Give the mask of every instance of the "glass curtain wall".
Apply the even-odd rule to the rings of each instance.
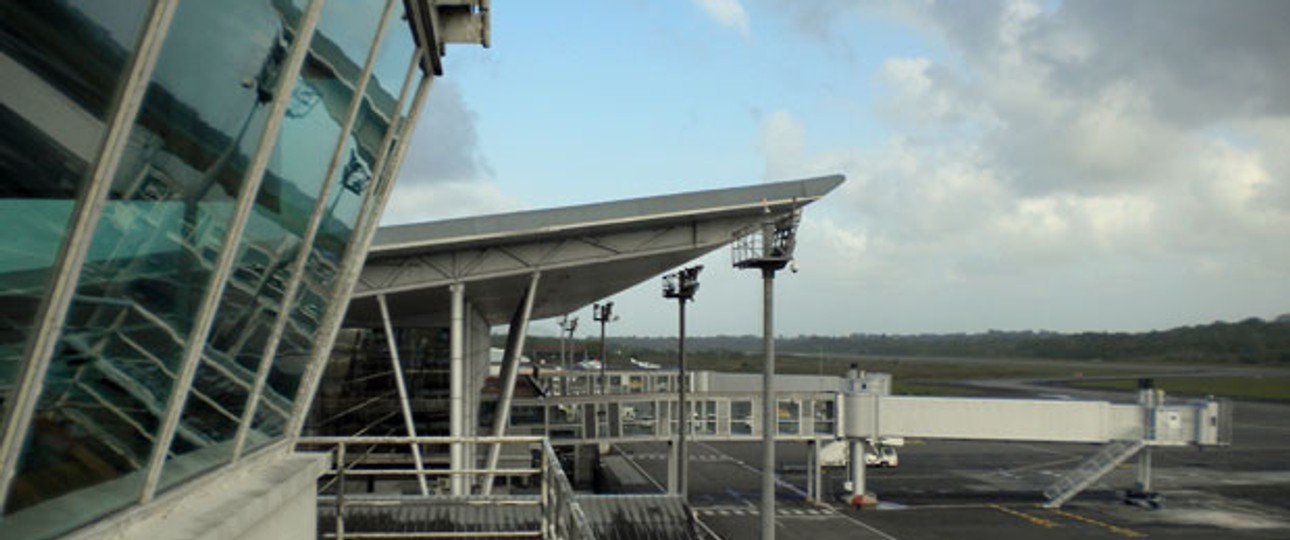
[[[281,438],[323,312],[337,285],[337,271],[387,150],[381,145],[390,129],[401,129],[407,115],[397,102],[416,48],[399,0],[389,16],[389,27],[364,93],[357,92],[387,0],[326,2],[301,71],[289,73],[284,69],[312,0],[230,0],[221,2],[179,2],[98,221],[31,421],[0,519],[0,538],[52,538],[140,500],[150,458],[158,445],[169,444],[161,479],[164,488],[231,460],[240,424],[251,418],[248,450]],[[0,3],[0,152],[0,222],[7,234],[0,244],[0,404],[11,396],[41,300],[47,295],[76,198],[96,160],[108,116],[119,101],[119,89],[152,3],[145,0],[16,0]],[[245,229],[237,241],[228,283],[214,283],[217,265],[251,166],[277,99],[290,99]],[[173,439],[158,440],[187,346],[196,339],[205,345]],[[216,322],[208,334],[196,335],[194,325],[203,309],[216,309]],[[343,123],[353,99],[361,99],[356,122],[347,131]],[[273,95],[284,76],[296,83],[290,96]],[[284,328],[274,355],[267,351],[275,324]],[[344,142],[337,166],[327,175],[337,145]],[[316,241],[309,235],[311,221],[319,223]],[[251,394],[263,382],[260,399]]]
[[[34,319],[47,289],[78,193],[83,190],[105,132],[105,125],[148,12],[149,2],[141,0],[115,2],[110,6],[94,1],[13,0],[0,3],[0,89],[0,229],[6,232],[0,248],[0,410],[12,394],[27,342],[35,334]]]
[[[330,157],[335,150],[388,0],[364,0],[326,3],[284,117],[248,223],[238,247],[235,269],[219,302],[217,322],[207,342],[179,425],[200,431],[212,444],[197,448],[176,437],[163,470],[162,486],[169,486],[203,470],[228,462],[232,457],[234,439],[243,418],[251,389],[256,385],[259,366],[280,313],[293,310],[318,311],[321,297],[308,297],[311,308],[294,307],[287,297],[299,254],[311,248],[305,235],[326,181]],[[273,377],[258,401],[260,429],[249,432],[251,446],[256,448],[282,432],[266,433],[262,426],[282,426],[290,413],[293,393],[277,391],[281,377]],[[318,322],[300,315],[284,318],[287,327],[283,344],[288,351],[298,346],[301,336],[311,336]],[[314,266],[306,273],[335,275],[335,266]],[[292,365],[293,371],[303,371],[304,365]],[[291,361],[279,355],[276,362]],[[348,198],[361,196],[362,190]]]
[[[6,508],[8,513],[93,486],[101,486],[64,525],[72,526],[137,500],[166,409],[187,342],[207,291],[249,162],[261,138],[282,66],[302,12],[299,6],[265,0],[240,0],[225,3],[183,2],[178,7],[100,218],[50,367]],[[175,440],[186,449],[212,446],[216,441],[195,426],[180,426]]]

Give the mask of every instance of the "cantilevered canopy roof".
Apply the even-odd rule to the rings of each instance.
[[[824,196],[844,181],[842,175],[543,210],[383,227],[377,231],[360,278],[354,290],[345,325],[371,328],[381,324],[375,296],[385,294],[396,326],[446,326],[450,300],[448,285],[464,283],[466,300],[492,325],[506,323],[516,310],[535,272],[539,275],[532,316],[533,320],[560,315],[614,294],[721,247],[754,230],[765,220],[781,217]]]

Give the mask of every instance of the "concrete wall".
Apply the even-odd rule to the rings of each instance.
[[[219,470],[193,481],[174,492],[165,494],[151,503],[117,515],[68,537],[75,540],[180,539],[213,540],[311,540],[317,539],[317,479],[329,464],[327,454],[304,454],[273,449],[236,466]]]

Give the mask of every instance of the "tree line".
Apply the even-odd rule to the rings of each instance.
[[[1042,331],[993,331],[974,333],[901,335],[854,333],[844,336],[804,335],[776,338],[776,349],[784,353],[846,355],[1069,359],[1110,361],[1125,360],[1155,360],[1290,365],[1290,317],[1290,313],[1270,321],[1251,318],[1236,322],[1217,322],[1150,332],[1091,332],[1065,333]],[[754,353],[762,349],[762,337],[754,335],[687,336],[686,350],[696,352]],[[609,348],[629,355],[676,349],[676,337],[612,336]],[[588,344],[593,350],[597,344]]]

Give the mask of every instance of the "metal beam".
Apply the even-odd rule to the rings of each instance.
[[[418,437],[408,395],[406,382],[404,377],[394,333],[385,296],[380,294],[377,298],[383,320],[385,337],[390,356],[406,430],[408,437]],[[423,496],[428,496],[429,492],[424,473],[424,467],[419,444],[414,443],[410,445],[418,475],[419,487]]]
[[[494,419],[493,436],[499,437],[505,435],[506,427],[509,423],[510,411],[519,369],[519,365],[526,339],[527,331],[541,273],[534,272],[524,296],[510,322],[507,345],[504,353],[502,370],[499,379],[501,393],[498,401]],[[498,467],[501,450],[501,443],[495,443],[490,447],[485,468],[492,470]],[[494,474],[485,475],[481,494],[491,495]]]
[[[135,51],[110,116],[110,123],[98,149],[98,158],[75,205],[51,280],[50,290],[40,306],[35,318],[34,333],[27,345],[14,391],[5,402],[0,433],[0,511],[4,508],[10,485],[14,478],[31,419],[37,406],[47,372],[63,328],[63,323],[75,294],[85,259],[123,153],[145,94],[177,5],[177,0],[157,0],[153,5],[136,44]]]

